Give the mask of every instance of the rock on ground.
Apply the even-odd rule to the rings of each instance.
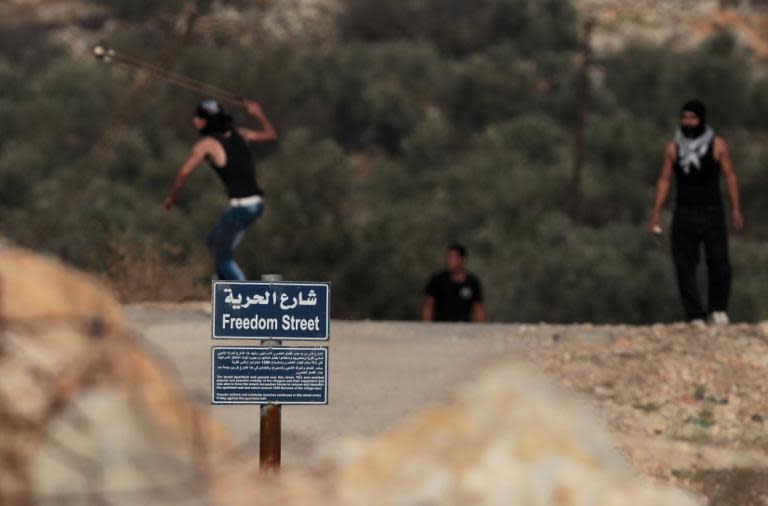
[[[55,260],[0,245],[0,443],[0,505],[109,503],[114,504],[202,504],[216,496],[216,472],[212,472],[224,452],[234,449],[227,433],[187,401],[170,373],[169,365],[154,357],[127,328],[116,300],[93,280],[70,269]]]

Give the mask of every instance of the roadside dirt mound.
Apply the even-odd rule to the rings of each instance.
[[[490,505],[653,506],[686,506],[700,503],[680,491],[656,485],[640,478],[614,448],[608,432],[577,396],[567,396],[537,374],[519,365],[506,364],[491,371],[463,389],[455,401],[427,411],[372,440],[348,451],[348,462],[341,468],[338,489],[344,505]]]
[[[707,495],[716,504],[762,505],[768,498],[768,489],[752,486],[741,492],[756,494],[760,499],[739,501],[732,491],[743,488],[733,484],[768,483],[768,382],[768,323],[759,325],[712,326],[703,328],[685,324],[642,327],[563,327],[552,331],[552,343],[532,350],[531,359],[549,375],[573,391],[591,398],[616,435],[620,446],[637,468],[644,473]],[[717,502],[717,496],[732,493],[725,502]]]

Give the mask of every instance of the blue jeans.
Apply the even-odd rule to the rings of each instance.
[[[208,235],[206,241],[210,252],[213,257],[217,276],[220,280],[237,281],[242,281],[246,279],[242,271],[234,260],[233,256],[235,249],[242,239],[246,230],[263,212],[263,202],[251,206],[231,207],[223,212],[219,220]]]

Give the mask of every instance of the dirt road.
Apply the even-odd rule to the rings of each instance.
[[[524,357],[524,352],[538,338],[521,336],[519,325],[489,325],[485,326],[333,321],[331,329],[330,350],[330,403],[326,406],[286,406],[283,410],[283,462],[286,467],[302,466],[314,449],[343,435],[379,433],[393,423],[433,402],[444,400],[460,385],[490,364],[510,356]],[[215,345],[258,344],[258,341],[210,340],[210,317],[199,304],[182,306],[128,306],[126,316],[136,330],[176,368],[190,397],[204,405],[210,402],[210,346]],[[241,442],[258,454],[259,409],[255,406],[218,406],[209,406],[213,415],[223,421]]]

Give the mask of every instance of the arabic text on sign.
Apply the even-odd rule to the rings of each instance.
[[[256,295],[244,298],[242,294],[234,296],[232,288],[225,288],[224,291],[227,295],[224,302],[228,304],[234,309],[248,308],[252,305],[277,305],[278,301],[277,292],[266,290],[263,295]],[[317,295],[314,289],[311,289],[305,299],[303,292],[299,292],[297,297],[290,297],[286,294],[281,294],[279,300],[279,307],[283,310],[293,309],[299,306],[317,306]]]

